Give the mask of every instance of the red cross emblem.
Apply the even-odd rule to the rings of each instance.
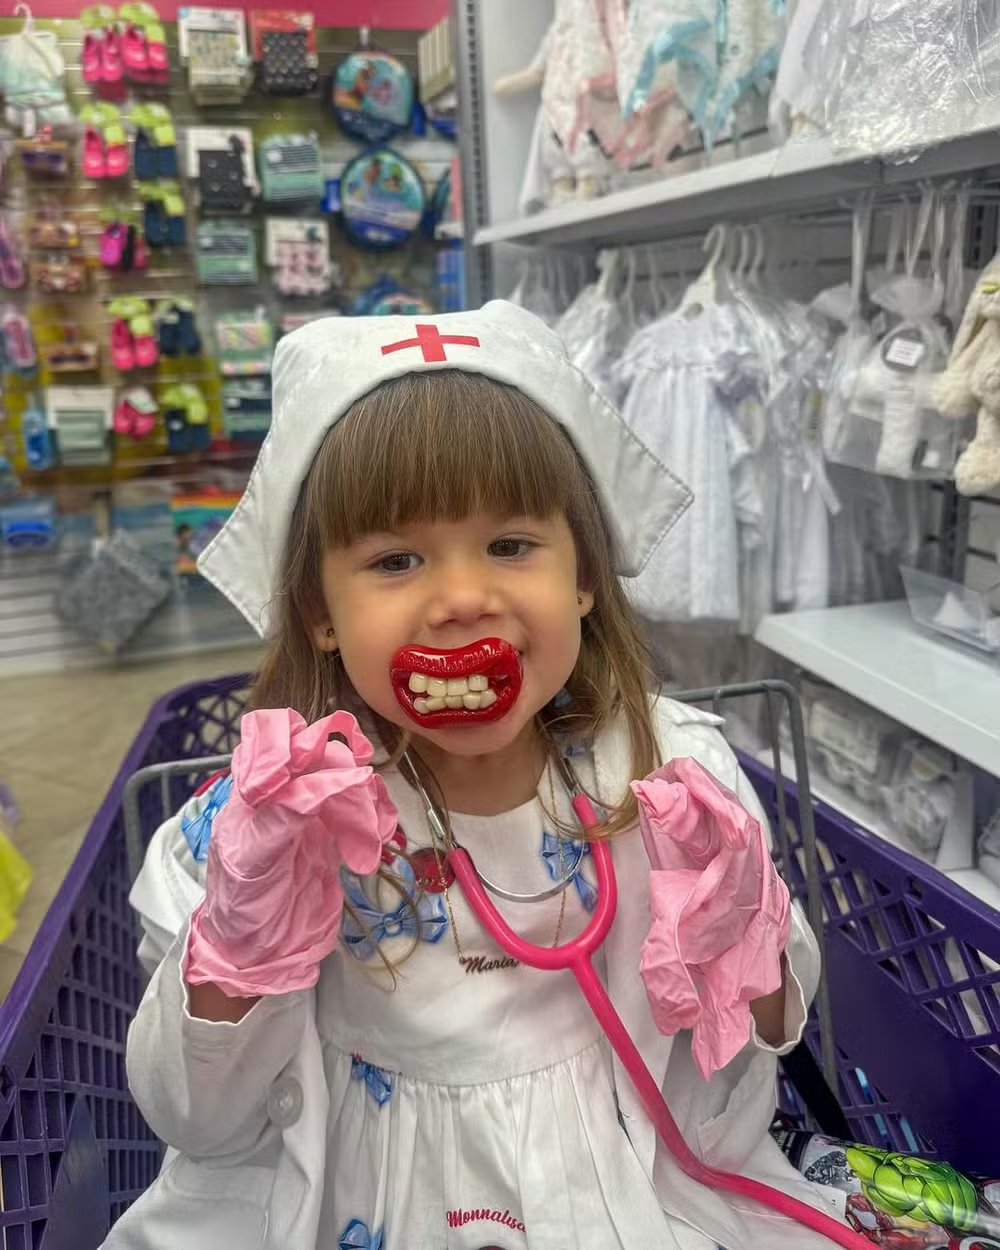
[[[430,363],[445,362],[448,358],[445,349],[447,345],[460,345],[479,348],[481,343],[477,337],[469,336],[442,336],[436,326],[427,324],[417,324],[415,338],[383,346],[381,350],[384,356],[401,350],[420,349],[423,354],[424,361]]]

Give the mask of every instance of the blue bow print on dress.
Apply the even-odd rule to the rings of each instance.
[[[382,1250],[383,1242],[382,1231],[378,1230],[372,1235],[365,1223],[359,1220],[352,1220],[345,1228],[338,1242],[338,1250]]]
[[[232,775],[226,775],[215,780],[204,793],[192,799],[185,807],[181,816],[181,830],[196,862],[205,862],[207,855],[213,821],[230,796],[232,785]]]
[[[367,897],[357,875],[343,871],[341,877],[346,896],[356,914],[345,910],[342,925],[342,937],[349,951],[360,960],[367,960],[377,953],[378,944],[389,938],[414,938],[432,944],[437,943],[445,933],[448,921],[441,895],[422,893],[415,907],[411,899],[418,894],[413,869],[403,857],[396,857],[393,867],[410,897],[400,900],[399,906],[389,911],[383,911]]]
[[[573,840],[561,839],[545,831],[543,837],[541,854],[550,878],[554,881],[561,880],[576,868],[584,857],[590,855],[591,851],[589,843]],[[573,882],[585,911],[592,912],[596,905],[598,896],[596,888],[585,879],[581,870],[577,874]]]
[[[352,1079],[361,1082],[365,1082],[369,1094],[376,1104],[381,1107],[391,1099],[392,1093],[392,1077],[388,1072],[372,1064],[366,1062],[358,1056],[352,1056]]]

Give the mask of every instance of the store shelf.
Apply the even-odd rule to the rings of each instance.
[[[758,642],[987,771],[1000,777],[1000,664],[923,633],[913,625],[906,603],[895,602],[767,617],[757,631]]]
[[[814,207],[864,188],[912,183],[927,177],[942,177],[1000,166],[1000,136],[994,128],[946,142],[908,161],[889,161],[848,152],[835,152],[827,141],[795,142],[734,160],[730,149],[684,158],[670,166],[668,174],[591,201],[577,201],[527,217],[482,228],[475,234],[474,244],[518,243],[554,246],[580,244],[603,245],[661,238],[720,219],[751,217]]]
[[[882,812],[875,807],[862,801],[853,791],[832,781],[818,768],[811,766],[809,772],[810,790],[814,801],[823,803],[846,817],[855,828],[862,830],[927,863],[933,864],[936,856],[919,853],[909,841],[899,834]],[[794,760],[788,752],[783,751],[781,762],[785,778],[796,778]],[[753,752],[756,759],[768,768],[773,769],[773,755],[770,747]]]

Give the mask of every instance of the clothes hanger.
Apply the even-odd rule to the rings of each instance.
[[[754,249],[749,271],[746,280],[751,289],[758,290],[762,287],[761,275],[767,260],[767,244],[766,237],[763,227],[758,223],[753,223],[747,228],[753,239]]]
[[[724,266],[730,238],[730,227],[721,223],[715,225],[708,231],[703,244],[703,250],[709,258],[702,272],[685,290],[678,310],[681,315],[692,317],[704,310],[723,301],[725,297],[724,272],[720,273],[720,265]]]
[[[635,301],[635,290],[637,274],[637,262],[634,250],[630,248],[626,252],[625,258],[626,270],[626,282],[622,294],[621,299],[627,325],[631,333],[635,333],[639,326],[640,322]]]
[[[555,280],[558,306],[560,311],[564,311],[570,306],[571,300],[567,278],[566,266],[564,264],[564,258],[560,255],[555,255],[552,260],[555,267]]]
[[[579,295],[586,288],[588,275],[587,268],[587,263],[582,254],[576,253],[573,258],[577,272],[576,285],[576,294]]]
[[[753,256],[754,241],[751,235],[750,227],[740,224],[734,228],[733,249],[735,257],[735,264],[732,270],[735,279],[739,285],[745,285],[749,274]]]
[[[650,243],[645,250],[649,269],[650,289],[655,318],[659,318],[666,310],[668,301],[661,279],[657,249]]]
[[[618,249],[605,249],[598,256],[598,268],[601,274],[597,287],[599,295],[604,299],[611,299],[613,285],[616,281],[620,267],[620,253]]]

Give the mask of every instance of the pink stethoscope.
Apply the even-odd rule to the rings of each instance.
[[[535,895],[514,895],[481,877],[466,849],[453,844],[447,858],[471,908],[499,948],[523,964],[544,971],[571,971],[614,1051],[632,1081],[659,1136],[683,1172],[708,1188],[732,1192],[753,1200],[809,1228],[848,1250],[872,1250],[870,1241],[833,1218],[795,1198],[761,1182],[708,1166],[690,1150],[675,1122],[660,1089],[616,1011],[594,967],[592,958],[609,934],[617,909],[617,886],[608,842],[598,837],[590,843],[598,884],[598,898],[590,921],[580,935],[556,947],[537,947],[517,935],[500,915],[487,891],[514,902],[538,902],[553,896],[569,886],[579,870],[579,865],[552,888]],[[598,834],[601,827],[591,800],[582,789],[568,761],[556,750],[552,754],[571,797],[571,804],[585,834]],[[450,840],[445,822],[407,754],[399,762],[421,796],[433,832],[446,847]]]

